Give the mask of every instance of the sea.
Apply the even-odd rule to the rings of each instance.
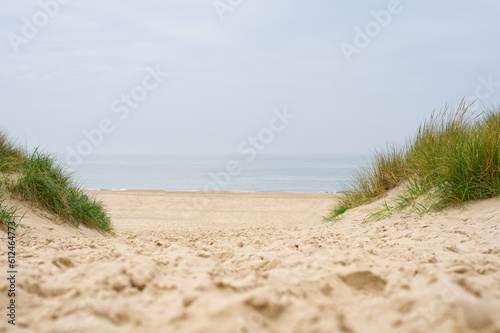
[[[336,154],[334,155],[271,155],[259,156],[253,160],[243,159],[238,156],[174,156],[152,155],[93,155],[85,157],[81,163],[70,170],[82,188],[92,190],[152,190],[175,191],[229,191],[274,192],[325,193],[340,193],[352,178],[354,173],[369,163],[369,154]]]

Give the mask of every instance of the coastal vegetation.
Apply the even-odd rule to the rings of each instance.
[[[337,204],[325,219],[331,221],[339,220],[348,209],[366,204],[385,197],[391,189],[398,188],[396,197],[392,200],[384,200],[381,206],[366,217],[365,221],[379,220],[390,217],[397,212],[424,214],[431,211],[438,211],[454,205],[460,205],[470,201],[490,198],[500,196],[500,107],[478,113],[471,111],[471,105],[463,101],[454,111],[447,107],[440,112],[434,114],[420,125],[415,136],[402,145],[390,145],[385,150],[374,152],[370,165],[354,175],[352,181],[342,193]]]
[[[27,152],[13,144],[5,135],[0,133],[0,170],[3,180],[0,185],[0,221],[3,226],[10,221],[21,218],[17,215],[19,208],[9,204],[8,199],[16,199],[48,212],[76,226],[82,224],[106,233],[113,231],[110,219],[106,212],[105,208],[101,202],[86,195],[80,187],[56,160],[54,156],[43,153],[38,149],[31,153]]]

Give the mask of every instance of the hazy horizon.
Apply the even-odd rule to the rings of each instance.
[[[138,3],[83,1],[43,0],[39,2],[9,2],[2,5],[0,29],[3,36],[0,43],[2,129],[16,141],[30,149],[37,146],[56,154],[77,154],[82,159],[95,154],[229,155],[234,154],[309,154],[366,153],[392,142],[402,142],[414,133],[419,123],[447,103],[453,106],[466,96],[469,101],[476,99],[477,110],[500,103],[500,69],[497,64],[500,54],[500,46],[495,41],[500,30],[498,18],[500,3],[493,1],[442,1],[438,3],[409,1],[360,1],[355,3],[276,1],[271,2],[178,0],[161,3],[146,1]]]
[[[353,174],[368,163],[368,156],[363,154],[319,155],[269,155],[263,154],[254,159],[241,155],[223,155],[219,156],[207,155],[198,156],[146,155],[94,155],[85,159],[70,172],[83,188],[90,190],[151,190],[174,191],[216,191],[330,193],[340,193],[352,178]]]

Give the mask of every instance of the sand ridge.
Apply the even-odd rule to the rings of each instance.
[[[276,193],[230,193],[135,191],[99,191],[94,193],[108,205],[118,235],[106,237],[82,228],[78,231],[69,226],[61,226],[30,212],[24,220],[30,235],[19,240],[19,321],[15,331],[24,332],[493,332],[500,333],[500,199],[493,199],[468,205],[467,210],[455,209],[423,216],[396,216],[385,221],[363,224],[361,220],[373,205],[352,210],[339,223],[322,223],[322,217],[333,204],[335,195]],[[0,304],[6,303],[7,281],[1,281]],[[13,331],[3,319],[0,323],[0,333]],[[0,255],[6,258],[6,247],[2,246]]]

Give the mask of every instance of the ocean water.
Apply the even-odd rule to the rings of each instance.
[[[79,180],[82,187],[87,189],[132,190],[198,191],[205,190],[266,192],[277,192],[336,193],[342,190],[342,185],[348,182],[354,171],[368,164],[368,155],[347,154],[343,155],[314,156],[308,155],[260,156],[251,162],[238,156],[147,156],[141,155],[89,156],[79,165],[71,171]]]

